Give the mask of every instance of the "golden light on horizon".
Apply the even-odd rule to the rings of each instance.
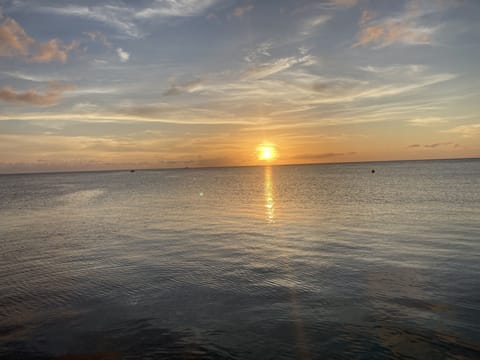
[[[257,154],[258,160],[265,161],[272,161],[276,159],[278,155],[275,146],[271,144],[267,144],[266,143],[259,145],[257,148]]]

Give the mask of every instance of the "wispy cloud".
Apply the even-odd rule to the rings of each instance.
[[[60,15],[74,17],[78,17],[96,21],[107,25],[117,30],[122,33],[132,37],[139,37],[143,36],[143,32],[139,29],[134,21],[135,13],[135,9],[124,6],[119,6],[108,4],[95,6],[67,5],[62,7],[44,6],[36,4],[36,6],[32,6],[31,10],[43,13]]]
[[[136,13],[134,17],[143,18],[174,17],[186,17],[197,16],[204,13],[210,7],[218,1],[216,0],[156,0],[152,5]]]
[[[417,65],[406,65],[383,68],[375,68],[369,81],[353,77],[326,77],[318,75],[308,66],[310,58],[299,55],[285,58],[279,58],[250,67],[236,74],[232,73],[226,78],[223,73],[209,75],[209,80],[206,84],[204,75],[195,80],[172,84],[164,95],[194,94],[204,90],[202,107],[221,109],[228,112],[228,117],[238,117],[242,119],[261,119],[258,113],[249,113],[248,109],[258,108],[261,103],[262,115],[266,119],[275,118],[277,122],[275,126],[285,127],[291,125],[279,124],[277,120],[286,116],[298,118],[304,116],[307,123],[311,122],[311,118],[320,108],[328,109],[335,104],[342,104],[342,112],[351,107],[352,114],[336,115],[322,120],[325,124],[341,122],[352,123],[383,121],[399,116],[412,118],[419,111],[431,111],[431,106],[414,103],[410,107],[404,100],[402,105],[391,105],[397,96],[407,96],[423,89],[455,78],[455,74],[441,73],[432,73]],[[363,106],[359,109],[349,103],[364,103],[371,100],[380,101],[377,108]],[[181,111],[190,112],[185,106],[191,102],[198,105],[199,98],[187,97]],[[211,115],[223,117],[224,113]],[[303,126],[296,121],[293,126]],[[366,109],[364,113],[360,114],[360,109]],[[208,96],[215,93],[214,98]],[[326,114],[324,109],[321,113]]]
[[[306,36],[311,35],[321,26],[331,20],[332,16],[330,15],[317,15],[319,16],[311,17],[309,18],[304,21],[302,27],[301,35]]]
[[[321,9],[332,10],[346,8],[352,7],[358,4],[359,0],[328,0],[324,1],[318,1],[314,3],[317,8]]]
[[[290,159],[298,160],[311,161],[322,160],[330,158],[334,158],[350,156],[357,155],[357,152],[330,152],[326,153],[321,153],[315,154],[317,153],[309,154],[301,154],[290,157]]]
[[[408,148],[418,148],[429,149],[433,149],[441,147],[451,147],[456,148],[460,147],[460,145],[456,143],[450,142],[440,142],[442,143],[422,144],[413,144],[408,146]]]
[[[434,117],[426,117],[422,118],[416,118],[408,120],[408,124],[409,123],[416,126],[427,126],[439,124],[447,122],[447,120],[442,118]]]
[[[359,97],[368,98],[378,98],[380,97],[397,95],[440,83],[453,79],[457,76],[453,74],[444,73],[446,74],[438,74],[434,75],[426,76],[415,84],[388,85],[382,85],[372,89],[369,89],[358,94]]]
[[[468,124],[466,125],[461,125],[444,131],[444,132],[453,134],[457,134],[462,136],[465,137],[469,137],[480,136],[480,124]]]
[[[250,63],[259,61],[261,58],[270,57],[271,55],[271,50],[273,47],[273,43],[268,41],[266,41],[259,44],[244,57],[245,61]]]
[[[191,93],[199,91],[203,89],[203,85],[204,81],[200,79],[196,79],[182,84],[172,84],[168,90],[163,93],[163,95],[168,96],[172,96],[179,95],[187,93]]]
[[[295,56],[290,57],[280,58],[273,61],[264,63],[257,65],[252,66],[244,73],[243,77],[246,79],[262,79],[280,72],[286,70],[295,65],[310,65],[316,62],[313,56],[308,55],[304,55],[296,58]]]
[[[18,71],[14,71],[10,72],[7,71],[2,73],[12,78],[17,79],[25,80],[33,82],[48,82],[56,80],[64,80],[57,77],[56,76],[54,80],[51,76],[30,73]]]
[[[374,20],[375,16],[375,12],[367,10],[363,12],[359,22],[360,30],[357,36],[357,40],[352,47],[374,45],[380,48],[390,46],[394,44],[417,45],[432,45],[435,33],[439,30],[439,26],[433,26],[425,22],[424,18],[428,15],[441,12],[445,10],[447,6],[446,2],[440,1],[428,2],[409,1],[406,5],[403,13],[396,17],[390,17]]]
[[[261,79],[280,72],[285,70],[298,63],[297,57],[288,57],[284,58],[276,59],[275,61],[254,66],[250,67],[245,73],[244,75],[246,79]]]
[[[387,66],[362,66],[358,68],[361,70],[367,72],[372,73],[378,76],[403,76],[401,77],[410,76],[417,76],[423,74],[428,68],[427,66],[419,64],[394,64]]]
[[[0,100],[7,102],[14,103],[21,103],[33,105],[46,106],[56,104],[63,96],[66,91],[72,90],[76,89],[74,85],[70,85],[53,82],[49,84],[49,85],[45,92],[39,92],[38,90],[32,89],[22,92],[18,92],[10,87],[5,87],[0,90]]]
[[[123,105],[114,105],[109,108],[97,107],[90,113],[66,111],[60,112],[56,111],[46,112],[48,111],[21,113],[0,113],[0,120],[37,121],[70,121],[79,120],[83,122],[110,122],[123,123],[127,122],[134,123],[155,123],[179,125],[254,125],[254,119],[250,119],[244,116],[239,116],[220,109],[211,109],[206,106],[204,107],[187,106],[183,105],[179,106],[167,103],[156,102],[154,103],[147,103]]]
[[[426,45],[431,43],[433,33],[437,30],[433,28],[412,26],[412,24],[403,23],[399,21],[391,20],[379,25],[368,26],[362,29],[354,46],[364,46],[372,43],[383,47],[391,45],[395,43],[400,43],[412,45]]]
[[[98,31],[95,31],[91,32],[85,32],[84,34],[88,36],[91,40],[96,41],[98,41],[103,44],[106,48],[111,49],[112,49],[113,45],[112,44],[108,39],[106,35]]]
[[[142,22],[146,20],[153,20],[173,18],[199,16],[208,10],[218,0],[155,0],[147,6],[140,9],[136,8],[134,4],[128,5],[124,3],[118,5],[114,3],[105,3],[94,6],[80,5],[69,5],[61,7],[57,6],[46,6],[38,5],[30,7],[34,11],[65,16],[78,17],[95,21],[105,24],[125,35],[135,38],[143,37],[145,33],[142,29]]]
[[[292,83],[296,84],[297,90],[301,89],[305,100],[300,101],[303,105],[307,104],[324,104],[333,103],[350,102],[368,99],[376,99],[395,96],[415,91],[437,84],[454,79],[457,75],[445,73],[417,75],[412,83],[410,75],[403,78],[390,78],[386,83],[384,79],[379,79],[375,81],[366,82],[352,78],[336,79],[330,79],[310,74],[304,73],[292,78]],[[305,95],[319,92],[324,93],[322,97],[311,98]]]
[[[97,111],[99,107],[98,106],[98,105],[88,102],[82,102],[84,103],[79,103],[75,104],[72,108],[75,112],[80,112],[91,113]]]

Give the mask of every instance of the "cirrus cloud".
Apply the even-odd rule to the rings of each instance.
[[[170,96],[181,95],[183,94],[196,92],[202,90],[204,81],[200,79],[197,79],[190,81],[183,84],[172,84],[168,90],[163,93],[164,96]]]
[[[476,123],[478,124],[473,124],[461,125],[444,131],[444,132],[449,133],[456,134],[460,135],[464,137],[469,137],[480,136],[480,123]]]
[[[411,1],[407,2],[403,12],[399,15],[382,19],[374,20],[375,12],[368,10],[363,11],[359,23],[360,30],[357,36],[357,40],[352,47],[364,46],[372,44],[380,48],[390,46],[394,44],[415,45],[431,45],[435,34],[440,27],[425,23],[425,17],[429,15],[442,13],[450,4],[440,0],[429,2],[421,2]]]

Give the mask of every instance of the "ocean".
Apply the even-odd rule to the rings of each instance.
[[[469,359],[480,358],[480,159],[226,168],[7,175],[0,175],[0,358],[143,359],[381,359],[388,358]]]

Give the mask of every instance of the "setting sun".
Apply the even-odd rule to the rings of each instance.
[[[270,144],[262,144],[257,147],[257,152],[258,160],[267,161],[271,161],[276,159],[277,157],[277,152],[275,146]]]

